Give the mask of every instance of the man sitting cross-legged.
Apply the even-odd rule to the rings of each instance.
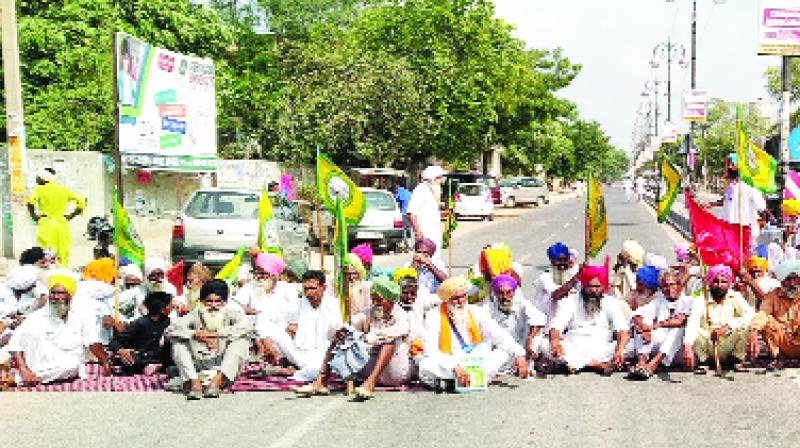
[[[49,278],[48,285],[50,293],[47,305],[34,312],[18,327],[6,348],[12,355],[19,370],[18,384],[33,385],[78,377],[85,377],[85,364],[88,350],[97,357],[105,376],[110,373],[108,361],[98,336],[97,326],[93,316],[70,310],[70,303],[77,287],[73,277],[57,273]]]
[[[185,386],[188,382],[189,390],[187,396],[188,400],[196,400],[202,397],[215,398],[219,396],[221,388],[235,380],[240,373],[248,356],[249,338],[253,330],[252,323],[241,311],[225,308],[229,293],[228,285],[224,281],[215,279],[204,284],[200,292],[201,306],[173,322],[165,331],[165,335],[172,345],[172,356]],[[203,391],[201,374],[207,379],[211,377],[208,386]]]
[[[581,290],[573,293],[560,301],[549,331],[550,352],[553,359],[564,361],[570,374],[586,367],[598,369],[608,376],[622,365],[625,347],[629,340],[629,326],[623,315],[619,300],[606,294],[609,286],[608,266],[584,266],[579,274],[580,278]]]
[[[794,260],[788,260],[781,263],[776,269],[776,273],[781,283],[781,287],[771,290],[765,294],[752,277],[745,276],[745,280],[753,289],[760,303],[760,309],[751,322],[748,343],[749,352],[752,358],[756,358],[759,354],[760,348],[758,338],[759,332],[763,337],[769,350],[769,355],[775,359],[770,363],[769,368],[780,368],[787,358],[800,358],[800,261]]]
[[[115,336],[110,345],[111,350],[117,355],[118,363],[124,373],[152,373],[162,367],[172,364],[169,344],[165,344],[164,332],[171,322],[169,317],[173,304],[173,297],[164,292],[152,292],[145,298],[144,305],[147,310],[147,315],[138,318],[129,324],[125,330]]]
[[[682,286],[676,273],[672,271],[665,271],[659,280],[661,289],[649,303],[638,308],[634,313],[633,321],[636,332],[634,338],[638,362],[631,374],[634,379],[649,379],[660,365],[671,366],[676,354],[681,350],[685,326],[693,305],[693,298],[682,294]]]
[[[364,333],[363,337],[369,348],[369,363],[355,376],[364,379],[363,384],[355,389],[356,398],[368,399],[373,397],[376,384],[389,385],[393,386],[402,384],[409,379],[410,368],[408,336],[410,327],[407,313],[396,303],[402,293],[399,285],[385,277],[375,277],[371,289],[371,298],[372,306],[353,317],[352,322],[355,329]],[[328,395],[327,383],[331,368],[329,364],[333,359],[335,348],[346,341],[348,333],[347,328],[342,328],[337,333],[327,352],[318,377],[313,383],[294,389],[299,395]]]
[[[483,369],[485,378],[492,378],[497,372],[513,366],[521,378],[528,376],[528,365],[525,349],[516,342],[513,337],[496,322],[479,306],[467,304],[467,293],[470,286],[470,281],[463,277],[452,277],[441,283],[438,293],[443,302],[440,306],[429,311],[425,318],[425,326],[424,355],[419,364],[419,375],[421,380],[430,387],[441,387],[440,381],[450,382],[454,380],[461,387],[469,387],[471,382],[469,374],[462,364],[465,355],[483,349]],[[450,384],[445,388],[450,389]]]

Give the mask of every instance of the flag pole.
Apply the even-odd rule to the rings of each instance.
[[[318,197],[316,200],[316,209],[317,231],[317,235],[319,242],[320,264],[320,270],[324,272],[325,268],[324,258],[325,254],[324,248],[323,231],[321,213],[321,201]],[[326,236],[328,232],[324,232]]]
[[[447,236],[448,250],[448,277],[452,277],[453,256],[452,235],[448,228],[445,232]],[[452,207],[452,192],[451,190],[452,186],[452,182],[448,182],[448,193],[447,200],[448,216],[446,222],[448,226],[451,226],[452,224],[451,220],[455,219]]]
[[[584,243],[585,263],[589,263],[589,255],[590,229],[589,205],[591,182],[592,178],[591,173],[589,173],[586,191],[585,221]]]

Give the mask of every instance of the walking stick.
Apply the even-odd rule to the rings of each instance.
[[[324,248],[323,231],[321,215],[321,202],[318,198],[316,201],[316,208],[317,230],[317,236],[319,241],[320,261],[320,270],[324,272],[324,255],[325,257]],[[324,232],[326,236],[328,232]]]
[[[711,340],[713,349],[713,354],[715,366],[715,373],[718,377],[722,375],[721,368],[721,364],[719,355],[718,342],[716,339],[709,336]],[[709,331],[713,331],[709,311],[709,296],[707,280],[703,277],[703,288],[705,305],[706,313],[706,320]]]

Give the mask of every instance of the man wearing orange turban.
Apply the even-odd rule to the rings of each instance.
[[[628,321],[625,320],[619,300],[608,295],[609,281],[608,261],[604,266],[584,266],[580,273],[581,290],[573,292],[562,300],[551,323],[549,335],[550,352],[553,359],[564,362],[571,373],[587,367],[597,369],[607,376],[622,365],[624,350],[630,336]]]

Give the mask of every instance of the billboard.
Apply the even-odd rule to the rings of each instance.
[[[702,90],[689,90],[683,92],[683,106],[682,117],[684,121],[693,122],[705,122],[707,117],[708,95],[706,91]]]
[[[761,55],[774,55],[793,56],[800,55],[800,0],[759,0],[758,23],[757,52]]]
[[[119,148],[124,166],[161,170],[202,172],[215,170],[217,143],[214,64],[212,60],[184,55],[153,46],[125,33],[116,33],[116,73],[119,108]]]

